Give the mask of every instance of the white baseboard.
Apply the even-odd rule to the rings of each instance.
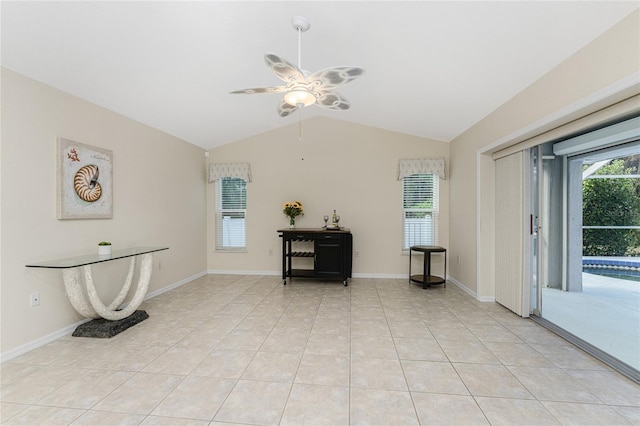
[[[90,318],[86,318],[74,324],[73,324],[29,342],[13,349],[0,354],[0,363],[12,359],[52,342],[73,332],[78,326],[91,320]]]
[[[203,271],[180,281],[147,294],[143,300],[147,300],[157,296],[171,290],[179,287],[192,281],[205,275],[207,275],[207,271]]]
[[[215,275],[266,275],[271,276],[275,275],[276,276],[281,275],[282,271],[270,271],[248,270],[208,270],[207,273]]]
[[[219,275],[258,275],[277,276],[281,275],[281,271],[240,270],[207,270],[207,271],[193,276],[173,285],[150,294],[149,298],[156,296],[200,277],[206,274]],[[481,302],[495,302],[495,297],[487,296],[478,297],[476,292],[470,289],[460,282],[450,276],[447,276],[447,280],[455,285],[475,299]],[[390,279],[407,279],[409,278],[407,274],[389,274],[367,273],[353,273],[353,278],[367,278]]]
[[[216,275],[262,275],[277,276],[281,275],[281,271],[267,271],[245,270],[208,270],[206,273]],[[487,296],[478,297],[477,293],[455,279],[447,275],[447,280],[455,285],[475,299],[481,302],[495,302],[495,297]],[[367,273],[353,273],[353,278],[367,278],[390,279],[409,279],[408,274],[389,274]]]
[[[258,275],[279,276],[283,273],[279,270],[275,271],[267,271],[245,270],[208,270],[207,273],[217,275]],[[352,276],[354,278],[378,278],[389,279],[404,278],[408,279],[408,276],[405,274],[383,274],[361,273],[353,273]]]
[[[477,296],[476,292],[470,289],[466,286],[452,277],[448,276],[447,280],[452,283],[458,287],[463,291],[472,297],[477,300]]]
[[[92,320],[89,318],[85,318],[85,319],[39,338],[0,354],[0,363],[10,360],[47,344],[72,333],[78,326]],[[144,301],[188,283],[207,274],[208,273],[204,271],[199,273],[178,282],[162,288],[146,295]]]
[[[484,296],[478,297],[476,292],[470,289],[466,286],[460,282],[450,276],[446,279],[451,282],[461,289],[463,291],[471,296],[478,301],[483,302],[495,302],[495,297],[488,296]]]
[[[207,273],[217,275],[261,275],[278,276],[282,274],[281,270],[273,271],[266,271],[244,270],[208,270]],[[408,274],[391,274],[369,273],[353,273],[352,276],[354,278],[367,278],[390,279],[408,279]]]
[[[408,281],[408,275],[406,274],[387,274],[365,273],[353,273],[353,278],[368,278],[391,279],[407,279]]]

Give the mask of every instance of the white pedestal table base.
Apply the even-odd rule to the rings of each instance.
[[[63,278],[67,295],[72,306],[82,315],[88,318],[102,318],[113,321],[121,320],[133,314],[142,303],[148,290],[152,271],[153,259],[153,253],[147,253],[131,257],[128,273],[122,288],[119,293],[109,305],[105,305],[101,300],[95,288],[91,265],[87,265],[79,267],[63,269]],[[125,308],[119,310],[120,306],[129,293],[133,279],[137,257],[141,257],[139,278],[136,290],[131,300]],[[81,269],[84,276],[84,285],[82,284]]]

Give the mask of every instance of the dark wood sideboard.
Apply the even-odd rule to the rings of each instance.
[[[328,230],[324,228],[296,228],[292,229],[281,229],[277,231],[282,239],[282,278],[285,285],[287,278],[291,279],[297,277],[327,279],[338,279],[343,281],[344,286],[348,286],[348,280],[352,275],[352,235],[349,229],[343,228],[336,230]]]

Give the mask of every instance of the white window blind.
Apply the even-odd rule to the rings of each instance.
[[[244,179],[232,177],[221,177],[216,180],[216,250],[221,250],[238,251],[246,249],[246,182]]]
[[[414,174],[403,178],[403,193],[402,200],[404,236],[403,241],[403,250],[407,250],[414,245],[438,245],[438,220],[439,210],[438,206],[439,194],[439,178],[434,174]]]

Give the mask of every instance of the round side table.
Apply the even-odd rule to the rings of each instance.
[[[409,266],[409,272],[410,282],[421,283],[424,289],[436,284],[443,284],[446,289],[446,249],[439,246],[429,246],[418,245],[410,247]],[[431,275],[431,253],[444,253],[444,273],[443,277]],[[413,251],[421,252],[424,254],[423,265],[423,275],[411,275],[411,255]]]

